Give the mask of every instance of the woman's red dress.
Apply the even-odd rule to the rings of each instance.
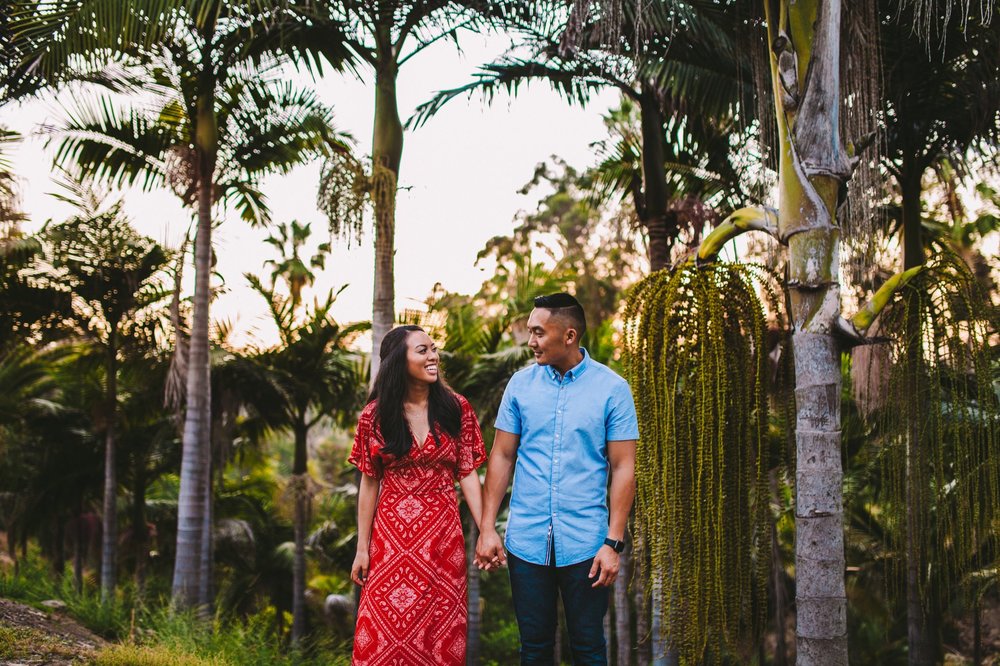
[[[430,433],[421,447],[414,445],[408,455],[399,459],[381,452],[383,443],[375,417],[375,402],[368,405],[361,414],[349,461],[365,474],[381,480],[369,549],[370,564],[368,577],[362,589],[354,638],[353,663],[360,666],[464,665],[466,652],[467,586],[464,538],[458,510],[455,482],[475,470],[487,458],[478,422],[469,402],[459,396],[462,414],[460,437],[456,440],[441,431],[439,447]]]

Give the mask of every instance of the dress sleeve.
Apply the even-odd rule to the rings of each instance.
[[[463,397],[459,396],[462,412],[456,471],[458,480],[462,479],[482,465],[486,458],[485,446],[478,421],[471,404]]]
[[[373,410],[370,405],[362,413],[359,420],[352,448],[348,461],[355,466],[365,475],[379,479],[382,475],[382,461],[374,450],[377,444],[374,434],[373,419]]]

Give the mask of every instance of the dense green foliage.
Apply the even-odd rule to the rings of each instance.
[[[770,267],[686,260],[728,210],[765,196],[774,179],[773,92],[757,5],[729,0],[487,2],[138,0],[11,0],[0,15],[0,105],[75,80],[79,93],[50,137],[58,163],[83,180],[70,188],[81,212],[68,221],[33,224],[18,195],[17,164],[5,151],[20,137],[0,126],[0,536],[0,595],[33,603],[59,597],[74,617],[117,644],[98,655],[98,664],[334,664],[346,662],[353,628],[356,478],[345,460],[372,361],[362,350],[370,324],[334,320],[336,290],[317,279],[335,242],[362,241],[365,224],[376,222],[376,329],[393,322],[391,264],[403,131],[395,94],[400,65],[440,39],[461,42],[465,30],[502,26],[517,42],[467,85],[445,91],[418,109],[408,130],[429,121],[447,100],[473,91],[518,93],[531,80],[545,81],[568,102],[587,105],[598,88],[620,90],[623,102],[607,115],[591,168],[579,169],[556,158],[540,164],[522,192],[540,201],[469,259],[489,272],[474,295],[435,289],[422,309],[395,313],[396,320],[423,324],[439,343],[448,380],[473,403],[489,444],[497,406],[508,377],[531,361],[524,324],[534,296],[565,289],[576,293],[587,313],[589,354],[628,375],[637,401],[641,434],[636,512],[610,619],[617,666],[648,663],[666,647],[687,663],[788,663],[795,588],[796,396],[786,332],[786,267],[752,244],[733,248],[770,263]],[[843,392],[826,396],[828,415],[838,404],[845,479],[847,626],[852,664],[900,664],[914,657],[914,631],[945,651],[983,658],[1000,599],[1000,412],[996,238],[1000,225],[997,173],[1000,23],[969,19],[969,3],[884,1],[844,14],[844,143],[850,143],[854,179],[835,195],[860,300],[923,252],[932,259],[862,338],[841,339]],[[307,222],[275,225],[265,277],[245,276],[271,316],[277,339],[234,344],[228,322],[208,322],[208,302],[219,281],[209,235],[228,211],[256,224],[272,224],[263,177],[322,157],[318,209],[328,218],[331,237],[316,247]],[[176,253],[135,232],[117,204],[103,208],[91,181],[172,191],[199,221],[197,305],[182,291],[187,245]],[[483,664],[516,662],[518,639],[505,572],[481,574],[470,565],[470,606],[482,612],[476,644]],[[373,156],[355,155],[318,88],[342,68],[377,86]],[[188,574],[198,569],[200,614],[172,613],[167,605],[183,504],[189,506]],[[199,428],[182,437],[186,363],[198,343]],[[189,494],[181,493],[181,439],[194,443],[202,479]],[[944,16],[937,54],[911,31],[910,18],[929,32],[930,8],[962,7]],[[918,591],[925,619],[908,623],[907,587]],[[786,108],[796,113],[795,73],[787,71]],[[292,66],[317,76],[310,86],[287,81]],[[768,7],[814,6],[814,0],[774,1]],[[2,642],[35,640],[32,634],[7,632]],[[881,43],[867,32],[881,19]]]
[[[767,483],[769,459],[767,384],[767,313],[780,314],[775,276],[764,268],[747,265],[688,263],[671,272],[657,272],[639,282],[629,294],[626,310],[626,368],[635,393],[641,439],[637,454],[637,528],[644,536],[649,590],[657,589],[666,609],[664,630],[684,664],[700,662],[707,655],[719,655],[722,647],[747,655],[763,629],[771,548],[770,511]]]

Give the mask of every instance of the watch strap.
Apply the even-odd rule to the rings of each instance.
[[[610,547],[617,553],[623,553],[625,546],[625,542],[622,540],[614,540],[610,538],[607,538],[604,540],[604,544]]]

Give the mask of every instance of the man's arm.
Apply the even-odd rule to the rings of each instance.
[[[513,474],[519,444],[520,436],[501,430],[497,430],[490,456],[485,480],[480,535],[477,543],[476,554],[477,565],[482,569],[489,569],[506,564],[506,556],[502,542],[496,530],[496,518]]]
[[[625,527],[635,494],[635,457],[636,441],[632,440],[608,441],[608,457],[610,466],[611,480],[609,494],[609,527],[607,537],[613,540],[624,540]],[[591,579],[600,572],[599,578],[593,583],[592,587],[605,586],[612,584],[617,576],[620,564],[620,556],[609,546],[603,545],[595,557],[589,576]]]

